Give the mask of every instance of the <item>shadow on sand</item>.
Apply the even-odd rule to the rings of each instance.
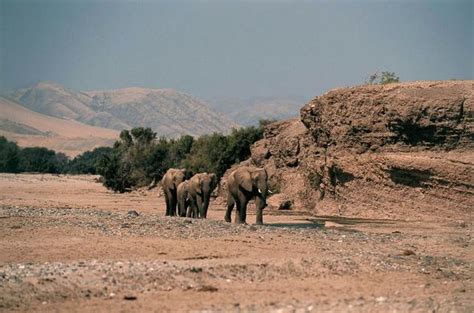
[[[300,219],[301,223],[266,223],[265,226],[288,228],[304,229],[313,228],[318,228],[322,229],[327,227],[327,222],[335,223],[330,226],[337,225],[342,228],[350,228],[350,226],[362,225],[366,224],[370,224],[374,226],[379,226],[393,224],[399,222],[398,220],[378,219],[351,218],[348,217],[334,216],[315,216],[313,217]]]

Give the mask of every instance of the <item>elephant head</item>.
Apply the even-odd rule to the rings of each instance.
[[[200,173],[193,176],[189,181],[188,189],[191,200],[191,205],[195,211],[194,213],[195,217],[206,218],[211,194],[217,186],[217,176],[213,173]]]
[[[239,186],[247,192],[252,194],[257,197],[262,199],[264,204],[266,205],[266,198],[268,194],[268,176],[266,170],[263,168],[259,168],[243,167],[243,168],[236,170],[234,174],[235,179]]]

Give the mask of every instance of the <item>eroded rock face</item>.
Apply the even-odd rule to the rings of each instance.
[[[301,109],[301,120],[295,119],[272,123],[266,127],[264,139],[254,144],[251,158],[245,163],[266,168],[269,175],[270,188],[285,195],[294,204],[294,208],[311,210],[317,214],[332,214],[370,218],[390,218],[415,219],[421,215],[428,215],[434,218],[452,218],[467,212],[474,206],[474,81],[447,81],[443,82],[421,82],[346,88],[334,90],[315,98]]]
[[[332,145],[339,149],[355,149],[359,154],[368,150],[376,150],[394,145],[407,147],[438,147],[444,149],[453,149],[463,145],[472,144],[474,133],[472,126],[474,108],[474,81],[449,81],[447,82],[422,82],[398,84],[364,86],[333,90],[321,96],[317,97],[301,109],[301,118],[304,125],[308,128],[318,144],[326,147]]]

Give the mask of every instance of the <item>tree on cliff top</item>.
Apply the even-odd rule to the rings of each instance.
[[[376,71],[376,72],[370,75],[369,76],[366,82],[368,84],[383,84],[396,83],[400,81],[399,77],[393,72],[385,71],[381,71],[383,72]]]

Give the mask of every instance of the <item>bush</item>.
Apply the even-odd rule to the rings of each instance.
[[[97,166],[100,159],[107,155],[111,154],[113,148],[109,147],[98,147],[91,151],[87,151],[80,155],[69,161],[64,171],[71,174],[97,174]]]
[[[399,82],[399,77],[394,74],[396,73],[392,72],[384,71],[381,76],[380,83],[383,84],[395,83]]]
[[[369,76],[366,82],[368,84],[381,84],[398,83],[400,80],[398,76],[393,72],[385,71],[381,72],[377,71],[373,74]]]
[[[19,164],[20,158],[19,153],[20,149],[18,147],[16,143],[8,141],[4,136],[0,136],[0,172],[15,173],[20,171]]]
[[[19,168],[21,172],[29,172],[52,173],[62,173],[65,168],[67,164],[68,160],[67,156],[62,153],[57,153],[54,151],[46,148],[40,147],[33,147],[29,148],[24,148],[20,150],[19,157],[20,161],[19,164]]]

